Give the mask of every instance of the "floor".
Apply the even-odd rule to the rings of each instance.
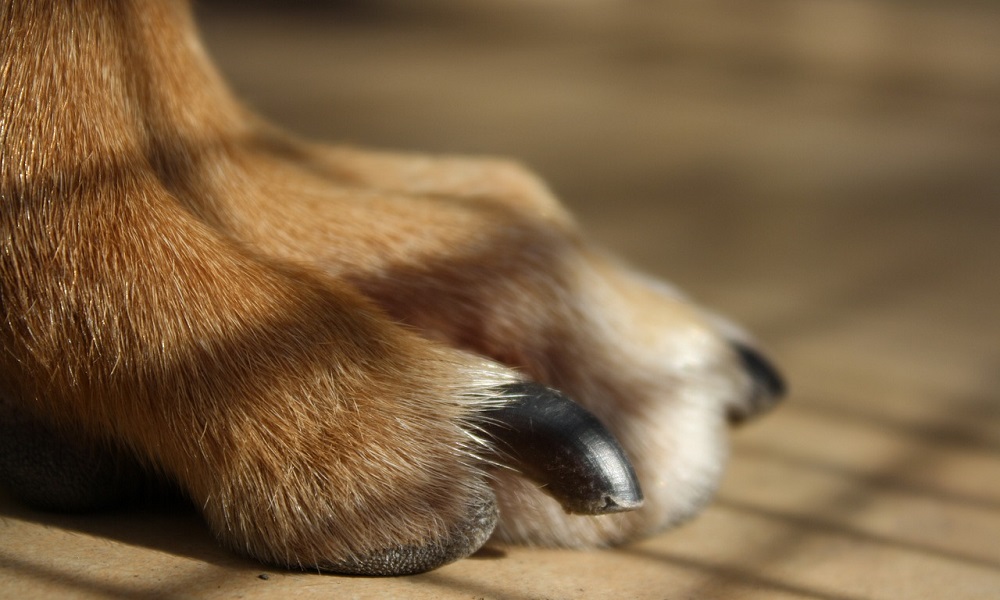
[[[427,574],[399,579],[345,578],[269,570],[219,549],[196,517],[181,511],[147,509],[120,514],[73,518],[34,512],[0,496],[0,597],[123,598],[812,598],[826,600],[1000,597],[1000,173],[1000,5],[979,1],[789,0],[680,2],[443,0],[319,3],[297,0],[280,16],[265,2],[199,5],[208,45],[240,94],[270,118],[310,137],[397,148],[516,156],[544,175],[595,238],[650,272],[665,277],[757,331],[787,373],[793,392],[779,411],[734,433],[732,462],[717,500],[696,521],[660,536],[614,550],[581,552],[489,546],[475,556]]]

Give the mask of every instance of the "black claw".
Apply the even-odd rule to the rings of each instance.
[[[772,398],[778,398],[785,395],[787,389],[785,381],[775,366],[761,353],[755,349],[740,343],[733,343],[733,346],[745,367],[753,379],[756,385],[760,387],[762,391]]]
[[[738,342],[733,342],[732,346],[750,377],[753,383],[752,390],[748,397],[728,408],[728,417],[731,424],[740,424],[765,412],[774,406],[786,392],[786,385],[783,378],[773,364],[758,351],[748,346]]]
[[[518,383],[502,387],[502,395],[510,400],[505,404],[486,413],[485,430],[495,438],[502,461],[507,462],[529,478],[542,485],[545,491],[559,501],[567,512],[592,515],[632,510],[641,506],[643,498],[634,470],[618,442],[596,417],[561,393],[536,383]]]

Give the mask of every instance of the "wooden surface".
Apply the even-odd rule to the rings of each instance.
[[[477,556],[418,577],[379,580],[274,572],[219,550],[195,515],[156,509],[89,517],[54,516],[31,511],[0,497],[0,598],[110,598],[820,598],[1000,598],[1000,177],[1000,8],[987,2],[781,1],[647,2],[569,1],[464,3],[440,1],[321,11],[298,1],[289,15],[274,14],[267,5],[205,4],[202,17],[210,48],[240,93],[271,118],[310,137],[405,149],[514,155],[538,170],[602,243],[751,327],[773,352],[791,380],[792,396],[779,411],[734,433],[734,456],[717,501],[697,520],[675,531],[613,551],[574,552],[489,546]]]

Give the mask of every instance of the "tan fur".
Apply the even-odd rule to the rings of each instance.
[[[87,439],[113,441],[180,483],[224,543],[272,563],[317,567],[394,545],[420,544],[446,535],[494,477],[502,514],[500,533],[505,539],[570,545],[614,543],[680,520],[700,506],[715,485],[724,455],[723,407],[747,394],[749,383],[710,318],[589,248],[570,217],[535,178],[516,165],[500,161],[399,155],[318,146],[295,140],[262,122],[234,100],[202,52],[187,8],[182,2],[93,0],[38,2],[24,0],[2,6],[0,115],[0,311],[0,384],[33,414]],[[522,376],[561,388],[596,413],[619,435],[636,464],[649,501],[641,512],[610,517],[569,517],[534,487],[513,475],[484,473],[474,421],[489,389]]]

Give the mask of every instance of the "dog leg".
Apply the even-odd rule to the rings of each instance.
[[[517,380],[498,366],[426,342],[395,325],[350,290],[310,273],[279,268],[248,257],[175,208],[156,186],[121,184],[72,198],[89,208],[72,223],[59,223],[58,207],[43,200],[58,189],[18,198],[25,214],[52,234],[54,243],[26,255],[20,228],[3,228],[14,240],[3,254],[5,323],[3,373],[25,411],[90,438],[110,437],[149,467],[174,481],[190,496],[223,544],[269,563],[344,572],[399,573],[427,569],[475,550],[489,535],[495,516],[492,494],[482,475],[474,424],[499,387]],[[115,241],[112,254],[79,233],[97,230]],[[106,200],[146,197],[145,206],[100,206]],[[86,278],[53,279],[52,270],[67,273],[86,271]]]
[[[500,468],[491,474],[504,518],[499,533],[504,539],[570,545],[613,543],[678,522],[704,503],[720,474],[724,453],[724,422],[764,407],[781,381],[744,339],[664,288],[615,264],[589,247],[567,214],[531,176],[505,163],[418,158],[321,149],[286,138],[262,124],[231,98],[199,50],[182,3],[83,1],[75,3],[14,2],[0,8],[9,30],[1,42],[3,89],[0,177],[0,310],[0,383],[12,415],[43,423],[49,432],[75,431],[79,440],[104,440],[175,483],[193,499],[222,543],[269,563],[350,573],[398,574],[428,569],[473,551],[490,533],[497,513],[485,466],[498,460],[484,439],[483,418],[507,422],[492,435],[511,435],[529,450],[510,454],[527,474],[556,489],[562,504],[598,513],[618,503],[573,502],[602,472],[565,480],[536,450],[552,447],[586,453],[608,444],[584,443],[547,421],[555,443],[540,439],[523,425],[522,409],[503,392],[543,384],[569,392],[619,436],[647,493],[647,506],[632,515],[566,516],[558,502]],[[580,436],[600,429],[586,419],[574,417]],[[8,464],[19,463],[24,443],[7,448]],[[634,501],[611,486],[596,497]],[[601,461],[570,460],[586,472]]]

